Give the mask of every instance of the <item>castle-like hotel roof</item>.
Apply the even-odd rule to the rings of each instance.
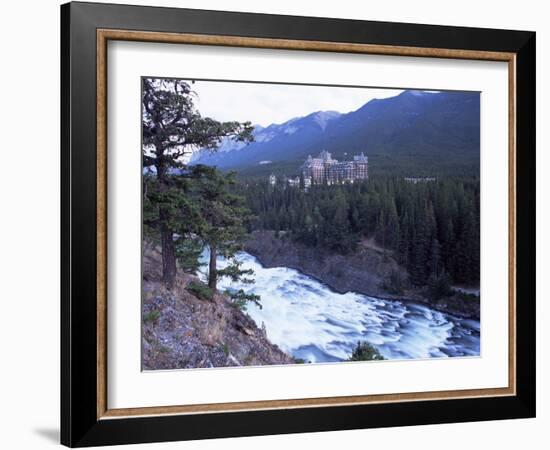
[[[310,154],[302,167],[302,174],[305,179],[310,179],[315,183],[326,182],[329,184],[344,182],[352,182],[356,180],[368,178],[368,159],[363,152],[359,155],[354,156],[352,161],[340,161],[333,159],[331,154],[324,149],[317,158],[312,158]]]

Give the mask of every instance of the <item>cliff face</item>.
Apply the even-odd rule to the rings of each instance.
[[[353,291],[363,293],[367,295],[387,297],[391,295],[382,286],[392,272],[399,272],[406,278],[406,273],[397,264],[393,258],[385,257],[382,250],[361,245],[357,252],[349,255],[342,255],[305,246],[286,238],[277,238],[273,231],[255,231],[245,245],[245,250],[259,259],[262,265],[266,267],[274,267],[283,266],[295,269],[320,280],[339,292]]]
[[[166,290],[160,281],[159,267],[161,267],[159,256],[154,249],[145,249],[142,312],[142,369],[147,370],[262,365],[289,364],[295,361],[284,353],[275,345],[269,342],[264,333],[249,316],[231,304],[230,299],[217,292],[211,300],[200,299],[187,290],[187,284],[198,279],[192,275],[178,274],[176,286],[172,291]]]

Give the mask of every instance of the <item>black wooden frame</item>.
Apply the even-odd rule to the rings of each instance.
[[[535,417],[535,33],[531,32],[271,15],[86,3],[71,3],[61,6],[61,340],[61,443],[70,446],[84,446],[337,430],[362,428]],[[517,251],[516,374],[517,392],[516,396],[426,401],[220,413],[97,419],[97,303],[96,272],[97,268],[96,239],[96,32],[97,28],[254,37],[504,52],[516,53],[516,127]]]

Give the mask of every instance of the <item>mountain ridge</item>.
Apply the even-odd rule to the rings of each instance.
[[[383,99],[373,99],[354,111],[343,113],[335,111],[316,111],[302,117],[296,117],[282,123],[256,128],[253,133],[255,141],[249,144],[224,141],[216,153],[200,152],[192,158],[191,163],[213,165],[225,170],[237,170],[252,174],[255,168],[262,172],[284,168],[288,172],[297,171],[301,163],[309,154],[316,155],[322,150],[330,151],[335,158],[346,159],[361,152],[385,165],[412,164],[416,158],[418,167],[428,162],[439,166],[458,162],[479,167],[480,123],[479,119],[480,107],[479,93],[465,92],[429,92],[407,90],[396,96]]]

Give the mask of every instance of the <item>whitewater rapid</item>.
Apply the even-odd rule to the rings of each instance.
[[[465,357],[480,356],[480,321],[459,318],[433,310],[423,305],[410,302],[384,300],[352,292],[342,294],[335,292],[319,281],[296,270],[283,267],[265,268],[250,254],[241,251],[236,258],[242,262],[242,268],[254,270],[255,284],[232,282],[226,278],[218,281],[218,290],[240,289],[260,295],[262,308],[252,304],[247,304],[247,312],[260,327],[264,326],[269,340],[294,357],[313,362],[334,362],[348,359],[358,341],[366,341],[374,345],[386,359],[417,359],[461,356]],[[218,261],[220,268],[227,264],[221,257]],[[200,275],[205,279],[205,272]]]

